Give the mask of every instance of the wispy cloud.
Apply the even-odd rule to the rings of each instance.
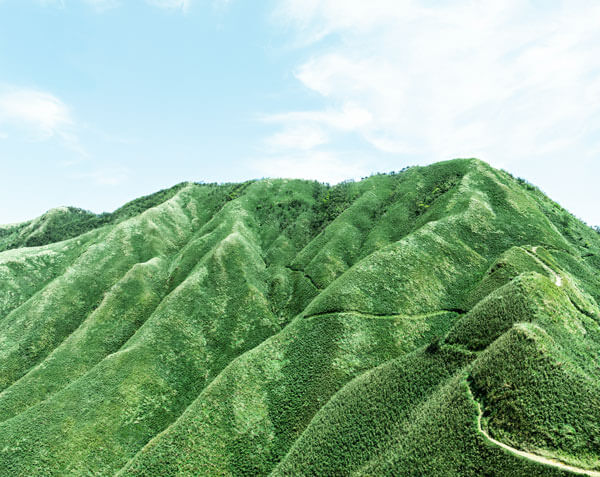
[[[296,66],[295,76],[302,85],[322,97],[323,109],[315,111],[288,111],[272,117],[285,125],[292,121],[295,128],[322,127],[333,137],[336,130],[352,134],[370,144],[372,154],[416,154],[431,161],[462,156],[479,156],[503,166],[522,160],[559,161],[570,155],[587,156],[598,149],[600,121],[597,110],[600,103],[600,31],[597,27],[600,5],[592,1],[523,2],[519,0],[436,2],[407,0],[284,0],[274,14],[275,21],[295,32],[295,43],[305,50],[305,60]],[[344,143],[333,140],[326,146],[329,151],[344,150]],[[314,142],[315,152],[323,146]]]
[[[273,149],[277,150],[283,148],[301,150],[308,150],[328,142],[328,138],[325,132],[319,128],[302,125],[301,126],[289,127],[268,137],[265,141],[266,145]]]
[[[64,159],[58,162],[59,166],[67,168],[70,172],[66,174],[76,180],[87,180],[98,185],[107,186],[116,186],[128,180],[130,171],[125,167],[119,165],[111,166],[94,165],[95,161],[89,161],[90,157],[80,142],[78,134],[85,129],[78,125],[74,119],[69,107],[59,98],[48,92],[33,89],[12,87],[4,87],[0,92],[0,138],[7,139],[14,136],[18,139],[29,141],[44,141],[56,139],[66,148],[75,153],[74,157]],[[84,172],[76,172],[82,168],[88,170]],[[105,141],[107,136],[102,136]],[[100,135],[99,131],[94,134]]]
[[[73,123],[69,109],[58,97],[46,92],[29,89],[10,88],[0,93],[0,121],[4,123],[10,123],[14,125],[27,127],[30,131],[34,132],[36,137],[42,139],[61,134],[61,132],[69,128]]]
[[[326,127],[344,131],[351,131],[365,126],[372,121],[372,114],[367,110],[349,101],[336,108],[329,108],[324,110],[306,111],[295,111],[269,115],[262,117],[263,121],[284,124],[313,124],[311,125],[319,124]]]
[[[363,160],[350,153],[320,151],[300,152],[274,155],[253,161],[254,168],[262,177],[272,177],[295,178],[317,180],[334,184],[347,179],[358,179],[368,173],[368,167]]]
[[[349,102],[336,109],[332,108],[312,111],[296,111],[260,117],[263,122],[274,124],[281,129],[264,139],[266,157],[255,163],[255,168],[265,176],[276,176],[286,173],[285,177],[297,177],[335,183],[342,180],[362,176],[367,173],[364,162],[342,151],[328,149],[328,145],[334,144],[340,135],[350,133],[372,122],[372,116],[368,111]]]
[[[57,138],[67,147],[81,156],[87,156],[86,152],[82,147],[75,132],[75,125],[69,108],[63,101],[50,93],[34,89],[10,87],[0,88],[0,124],[4,129],[3,133],[6,138],[13,134],[25,137],[28,141],[40,141]]]

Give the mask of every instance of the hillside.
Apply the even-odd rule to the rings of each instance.
[[[142,197],[126,204],[112,213],[95,214],[85,210],[72,207],[62,207],[53,209],[33,220],[22,223],[0,226],[0,252],[11,249],[44,245],[72,238],[94,229],[105,225],[114,224],[132,217],[173,197],[186,184],[179,184],[169,189],[160,191],[148,196]]]
[[[0,475],[39,476],[309,475],[514,476],[600,475],[600,235],[530,185],[475,159],[459,159],[332,186],[301,180],[269,179],[222,185],[186,183],[130,203],[112,214],[98,215],[72,208],[58,209],[30,222],[0,229],[0,421]]]

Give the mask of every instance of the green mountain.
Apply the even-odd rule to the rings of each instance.
[[[186,183],[130,203],[112,214],[97,215],[71,208],[51,211],[35,221],[0,228],[0,428],[0,476],[54,476],[295,475],[516,476],[600,475],[600,235],[530,185],[475,159],[460,159],[330,186],[310,181],[271,179],[224,185]]]

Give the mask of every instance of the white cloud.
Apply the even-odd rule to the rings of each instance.
[[[372,121],[371,113],[351,103],[346,103],[336,109],[332,108],[320,111],[299,111],[265,116],[261,118],[264,122],[276,124],[283,129],[267,137],[264,141],[266,157],[253,163],[255,169],[263,176],[314,179],[326,182],[335,183],[348,179],[361,177],[369,173],[363,160],[357,158],[357,154],[322,149],[332,141],[332,137],[353,131],[366,125]]]
[[[295,127],[324,127],[333,138],[337,130],[352,134],[371,145],[371,154],[417,154],[421,161],[478,156],[493,163],[514,164],[525,160],[544,164],[569,156],[588,157],[600,147],[598,106],[600,102],[600,4],[592,1],[527,2],[518,0],[473,2],[469,0],[428,2],[409,0],[284,0],[273,15],[276,21],[295,32],[295,43],[305,50],[306,59],[297,66],[295,76],[307,89],[321,96],[324,108],[313,112],[289,111],[270,117],[285,124],[293,123]],[[330,152],[346,148],[341,138],[340,143],[330,142],[327,147]]]
[[[318,128],[306,126],[289,127],[280,132],[268,137],[264,142],[272,149],[276,149],[286,148],[300,150],[308,150],[328,142],[328,138],[325,132]]]
[[[372,116],[369,111],[350,102],[348,102],[337,108],[329,108],[325,110],[309,111],[299,111],[268,115],[262,118],[266,122],[271,122],[287,124],[293,123],[298,124],[316,124],[342,131],[352,131],[367,125],[372,121]]]
[[[69,149],[75,152],[81,157],[87,157],[87,153],[80,144],[76,132],[76,127],[69,109],[67,105],[57,97],[47,92],[26,88],[4,87],[0,91],[0,124],[4,128],[3,135],[5,139],[13,135],[23,137],[30,141],[40,141],[57,138]]]
[[[72,125],[72,119],[68,107],[58,98],[49,93],[30,89],[13,89],[0,93],[0,122],[28,128],[40,139],[44,139],[61,134]]]
[[[331,153],[326,151],[316,151],[305,154],[300,153],[267,157],[253,162],[253,166],[259,175],[263,177],[275,177],[309,179],[323,182],[336,183],[348,179],[358,179],[368,173],[364,163],[359,159],[348,154]]]

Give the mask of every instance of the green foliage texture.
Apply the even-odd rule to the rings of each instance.
[[[0,227],[0,476],[138,476],[257,475],[556,476],[571,475],[560,463],[592,474],[600,469],[600,235],[529,184],[476,159],[458,159],[331,186],[310,181],[266,179],[238,184],[183,184],[131,202],[114,212],[97,215],[75,208],[55,209],[27,223]],[[557,465],[539,463],[494,444],[486,435],[515,449],[553,460]]]

